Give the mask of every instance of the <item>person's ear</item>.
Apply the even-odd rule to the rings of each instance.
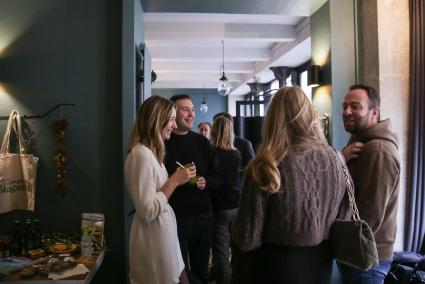
[[[380,113],[380,108],[378,107],[373,107],[371,110],[371,112],[372,118],[376,118],[376,120],[378,120]]]

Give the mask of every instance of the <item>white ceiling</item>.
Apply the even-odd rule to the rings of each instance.
[[[249,92],[248,82],[268,82],[274,78],[273,74],[268,68],[272,66],[297,66],[310,59],[311,54],[310,39],[310,27],[308,15],[321,6],[326,0],[297,1],[289,0],[274,1],[281,11],[288,10],[286,14],[277,15],[272,13],[274,7],[269,8],[268,14],[255,14],[255,10],[264,9],[263,5],[254,8],[256,1],[247,6],[247,0],[243,1],[245,9],[250,8],[250,14],[205,13],[204,6],[194,7],[191,3],[190,13],[183,13],[184,5],[178,6],[179,13],[172,12],[175,8],[167,6],[164,2],[154,7],[149,8],[150,2],[146,0],[142,7],[155,12],[144,12],[145,41],[152,58],[152,68],[157,74],[157,79],[151,87],[155,88],[217,88],[220,75],[220,66],[222,62],[222,51],[221,40],[224,40],[224,63],[226,76],[231,84],[231,94],[245,94]],[[196,9],[200,10],[204,13],[194,13]],[[194,2],[187,0],[182,0],[178,3],[187,2]],[[217,10],[210,7],[209,10],[213,12]],[[237,6],[229,8],[235,10]]]

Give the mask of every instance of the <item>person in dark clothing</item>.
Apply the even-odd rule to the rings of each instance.
[[[233,220],[236,215],[240,197],[240,168],[242,159],[240,153],[234,146],[233,141],[234,141],[233,126],[231,120],[225,117],[219,117],[214,120],[211,133],[211,140],[216,152],[223,178],[223,182],[221,186],[212,193],[213,209],[213,243],[212,252],[213,272],[217,284],[226,284],[230,283],[231,273],[229,258],[230,240],[230,227]]]
[[[183,259],[188,270],[189,278],[191,283],[207,283],[208,272],[209,250],[211,245],[212,231],[212,212],[211,191],[217,189],[222,182],[222,178],[219,172],[218,165],[214,150],[208,139],[190,130],[192,127],[195,116],[193,103],[188,95],[176,95],[170,99],[175,103],[176,111],[176,120],[177,128],[173,130],[170,139],[165,142],[166,152],[164,164],[169,174],[173,174],[178,166],[176,163],[178,162],[184,165],[195,163],[198,179],[178,187],[170,199],[169,202],[175,212],[177,223],[178,236]]]
[[[235,134],[234,141],[234,145],[239,151],[241,155],[242,159],[242,168],[244,168],[248,165],[249,161],[253,158],[255,154],[254,151],[252,144],[249,140],[243,138],[236,135]],[[214,120],[219,117],[225,117],[231,120],[231,121],[233,125],[233,118],[229,113],[225,112],[222,112],[215,114],[213,118]]]
[[[251,142],[248,140],[239,136],[235,136],[234,143],[235,147],[240,151],[242,158],[242,167],[246,167],[251,159],[253,159],[254,155],[255,155],[253,147]]]
[[[248,140],[238,136],[234,134],[234,145],[239,152],[242,158],[241,163],[239,175],[240,184],[242,185],[244,180],[245,174],[244,170],[248,164],[254,157],[255,154],[253,148],[252,143]],[[214,120],[220,117],[224,117],[228,119],[233,123],[233,117],[227,112],[222,112],[215,114],[213,118]],[[235,276],[235,272],[239,269],[236,264],[233,260],[233,256],[232,259],[231,264],[233,272],[232,277],[232,283],[239,282],[233,278],[234,274]],[[211,268],[209,276],[209,280],[214,280],[216,276],[215,271],[214,262]],[[232,245],[231,243],[232,255],[234,255],[233,252],[237,251],[237,248]],[[242,254],[238,254],[237,258],[242,258],[245,256]]]

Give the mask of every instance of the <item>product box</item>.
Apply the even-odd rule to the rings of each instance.
[[[82,236],[86,232],[90,235],[95,247],[100,247],[101,249],[104,245],[104,237],[103,233],[104,227],[104,214],[98,213],[82,213],[81,220],[81,232]]]

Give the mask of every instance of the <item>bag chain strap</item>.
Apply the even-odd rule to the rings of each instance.
[[[343,169],[344,175],[346,182],[347,186],[346,189],[349,199],[350,204],[352,211],[352,219],[357,222],[359,222],[361,221],[355,199],[354,195],[353,184],[352,180],[351,179],[350,174],[346,166],[344,165],[343,164]]]

